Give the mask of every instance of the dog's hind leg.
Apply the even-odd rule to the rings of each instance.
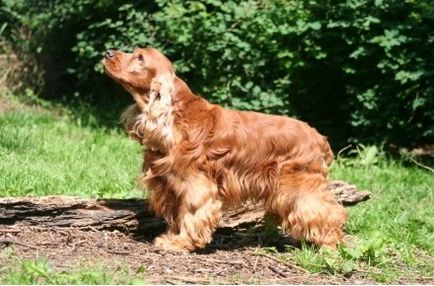
[[[217,185],[209,180],[205,175],[197,174],[182,181],[174,177],[170,178],[173,188],[177,193],[179,201],[176,219],[176,226],[178,233],[171,235],[158,237],[155,241],[156,246],[167,250],[180,251],[192,251],[196,249],[204,248],[207,243],[211,242],[213,233],[220,222],[222,202],[218,200]]]
[[[332,194],[325,191],[326,185],[326,180],[322,174],[305,172],[295,172],[281,175],[279,182],[279,190],[272,195],[267,203],[268,210],[278,215],[281,220],[283,231],[296,240],[303,240],[311,242],[319,246],[326,246],[335,247],[337,243],[341,242],[343,238],[343,233],[342,229],[347,217],[346,209],[339,203],[335,199]]]

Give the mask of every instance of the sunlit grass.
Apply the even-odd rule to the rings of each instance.
[[[135,179],[140,169],[141,156],[139,146],[127,138],[120,130],[114,129],[107,130],[100,128],[91,129],[73,124],[68,118],[33,110],[26,110],[0,114],[0,158],[0,196],[50,195],[60,194],[99,197],[131,197],[142,196],[141,192],[135,190],[136,183]]]
[[[127,266],[109,267],[103,264],[79,265],[72,267],[57,269],[50,264],[46,259],[42,258],[29,259],[19,260],[15,258],[6,265],[0,269],[0,284],[17,285],[41,284],[62,285],[90,285],[137,284],[146,284],[146,274],[145,268],[141,267],[135,270],[133,270]],[[13,255],[13,251],[12,253],[8,255]]]

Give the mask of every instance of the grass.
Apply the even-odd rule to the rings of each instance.
[[[29,259],[19,260],[15,258],[8,266],[0,269],[0,284],[18,285],[41,284],[68,285],[92,284],[93,285],[106,284],[110,285],[117,284],[143,284],[147,283],[145,277],[146,273],[145,268],[139,267],[136,271],[124,266],[119,266],[114,269],[108,269],[106,265],[76,265],[75,267],[61,270],[55,270],[49,262],[43,258],[38,257],[34,259]],[[14,255],[13,251],[9,251],[6,255],[10,256]]]
[[[403,159],[393,160],[375,146],[367,147],[361,146],[352,158],[340,158],[333,164],[331,177],[354,183],[359,189],[372,191],[373,198],[369,201],[350,208],[350,218],[346,226],[346,233],[357,237],[352,246],[341,246],[338,251],[318,250],[306,245],[300,249],[289,248],[287,252],[278,254],[281,259],[294,262],[311,272],[347,275],[356,272],[380,282],[401,281],[415,282],[434,275],[434,174]],[[119,129],[83,126],[80,121],[57,112],[25,107],[0,114],[0,196],[73,195],[89,197],[107,197],[126,198],[143,196],[136,186],[136,176],[139,171],[141,162],[140,147],[125,136]],[[103,268],[94,271],[83,269],[77,271],[61,272],[53,270],[45,260],[23,260],[0,270],[0,283],[23,284],[44,282],[52,284],[135,283],[128,279],[128,271],[114,273]]]
[[[73,123],[69,117],[35,109],[25,108],[17,111],[0,114],[0,175],[0,196],[75,195],[90,197],[112,197],[121,198],[142,196],[141,192],[136,188],[136,176],[139,172],[141,161],[139,146],[130,140],[119,129],[89,128]]]

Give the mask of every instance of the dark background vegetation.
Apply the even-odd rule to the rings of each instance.
[[[232,108],[290,115],[307,121],[329,137],[335,147],[341,147],[350,142],[408,146],[429,143],[434,137],[434,8],[432,0],[322,0],[300,1],[296,0],[200,1],[162,0],[125,1],[93,0],[0,0],[0,53],[12,55],[16,63],[12,71],[8,71],[9,83],[17,93],[21,90],[49,100],[66,102],[73,106],[83,105],[90,106],[101,122],[120,113],[120,108],[132,99],[102,73],[100,62],[105,51],[110,48],[130,50],[135,47],[153,46],[160,49],[176,64],[177,72],[195,91],[211,101]]]

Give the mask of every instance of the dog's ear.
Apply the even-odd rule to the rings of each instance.
[[[151,82],[151,90],[152,88],[153,87],[163,89],[171,94],[174,90],[175,86],[175,73],[172,71],[168,72],[165,72],[154,77]],[[160,87],[157,86],[159,85]]]
[[[158,76],[152,79],[150,87],[149,97],[149,101],[146,108],[146,111],[152,119],[157,117],[163,113],[168,112],[172,105],[172,96],[174,89],[174,83],[175,75],[172,73]]]

